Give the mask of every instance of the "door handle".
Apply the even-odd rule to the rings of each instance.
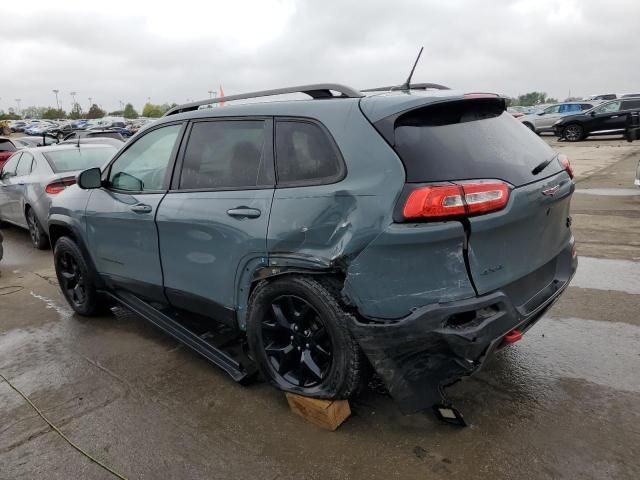
[[[237,207],[232,209],[227,210],[227,214],[230,216],[235,217],[240,219],[245,218],[258,218],[261,214],[260,210],[247,207]]]
[[[138,204],[131,207],[131,210],[136,213],[149,213],[152,211],[152,207],[150,205],[142,204]]]
[[[614,115],[610,117],[612,119],[617,118],[620,116],[618,115]]]

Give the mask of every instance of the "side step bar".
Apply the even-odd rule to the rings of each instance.
[[[107,292],[100,292],[107,294],[126,307],[154,325],[181,343],[187,346],[210,362],[221,368],[233,378],[236,382],[246,384],[254,377],[257,372],[256,366],[252,363],[244,365],[223,350],[217,347],[205,339],[206,335],[201,336],[187,328],[179,322],[143,302],[136,297],[126,292],[118,291],[117,293]]]

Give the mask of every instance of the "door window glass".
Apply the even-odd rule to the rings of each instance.
[[[19,160],[22,153],[17,153],[10,157],[3,167],[2,171],[1,178],[6,178],[11,177],[15,175],[17,165]]]
[[[595,112],[600,114],[603,113],[608,113],[615,112],[619,111],[621,103],[622,102],[618,100],[613,102],[607,103],[600,106],[595,109]]]
[[[634,99],[632,100],[624,100],[622,103],[622,110],[635,110],[640,109],[640,99]]]
[[[337,148],[320,127],[310,122],[288,121],[277,121],[276,136],[277,172],[278,184],[293,184],[303,182],[319,183],[325,181],[330,181],[340,176],[343,172],[343,168]]]
[[[171,125],[166,127],[162,127],[152,131],[137,140],[112,164],[109,177],[109,181],[112,188],[130,191],[155,191],[165,189],[167,184],[166,179],[173,149],[182,125]]]
[[[236,121],[221,121],[199,122],[193,125],[185,152],[179,189],[208,189],[254,187],[261,185],[273,185],[272,167],[267,163],[270,161],[267,125],[263,120],[240,120]]]
[[[560,105],[555,105],[548,107],[543,110],[544,113],[547,114],[559,113],[560,111]]]
[[[16,176],[23,176],[28,175],[31,173],[33,157],[30,153],[24,153],[23,154],[18,164],[16,171]]]

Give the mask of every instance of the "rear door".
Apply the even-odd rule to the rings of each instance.
[[[399,117],[395,123],[395,148],[405,165],[408,183],[426,184],[444,182],[454,182],[462,185],[471,180],[501,180],[509,185],[509,201],[501,211],[471,216],[463,221],[467,229],[467,262],[477,293],[483,294],[502,287],[526,276],[552,261],[568,245],[571,235],[568,225],[569,199],[574,187],[554,152],[546,143],[526,129],[488,98],[453,102],[422,108]],[[535,168],[543,162],[550,162],[542,171],[534,174]]]
[[[24,152],[21,157],[18,164],[15,177],[12,178],[12,184],[8,189],[12,198],[12,221],[26,228],[27,227],[26,218],[24,214],[24,196],[31,180],[30,176],[34,159],[32,154],[28,152]]]
[[[155,221],[158,206],[168,189],[174,161],[185,124],[178,122],[171,124],[164,124],[146,132],[129,145],[114,160],[103,174],[105,186],[92,191],[86,208],[87,230],[89,245],[98,272],[116,288],[126,290],[146,300],[166,303],[163,292],[157,228]]]
[[[602,105],[593,110],[589,124],[588,133],[602,132],[607,131],[612,131],[624,129],[625,125],[626,117],[620,114],[621,100],[616,100]]]
[[[210,317],[235,326],[236,294],[240,275],[247,265],[266,264],[266,236],[274,189],[273,144],[273,123],[271,118],[252,118],[230,119],[220,118],[192,122],[186,136],[186,141],[171,189],[159,207],[157,220],[160,242],[160,252],[164,274],[165,294],[173,306]]]

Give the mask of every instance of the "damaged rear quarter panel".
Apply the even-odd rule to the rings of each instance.
[[[329,131],[341,152],[346,166],[346,176],[337,183],[323,185],[277,188],[274,195],[267,239],[270,266],[289,266],[322,269],[345,270],[352,259],[390,223],[394,204],[404,184],[405,175],[403,166],[395,153],[380,136],[362,114],[356,102],[329,102],[318,105],[314,115]],[[296,117],[294,104],[288,113],[288,117]],[[303,107],[300,112],[301,118],[305,112]]]
[[[463,253],[465,234],[462,223],[454,222],[419,224],[391,224],[351,263],[347,271],[344,293],[358,308],[360,314],[369,317],[385,319],[397,319],[408,315],[416,308],[431,304],[471,298],[476,295],[467,275]]]

